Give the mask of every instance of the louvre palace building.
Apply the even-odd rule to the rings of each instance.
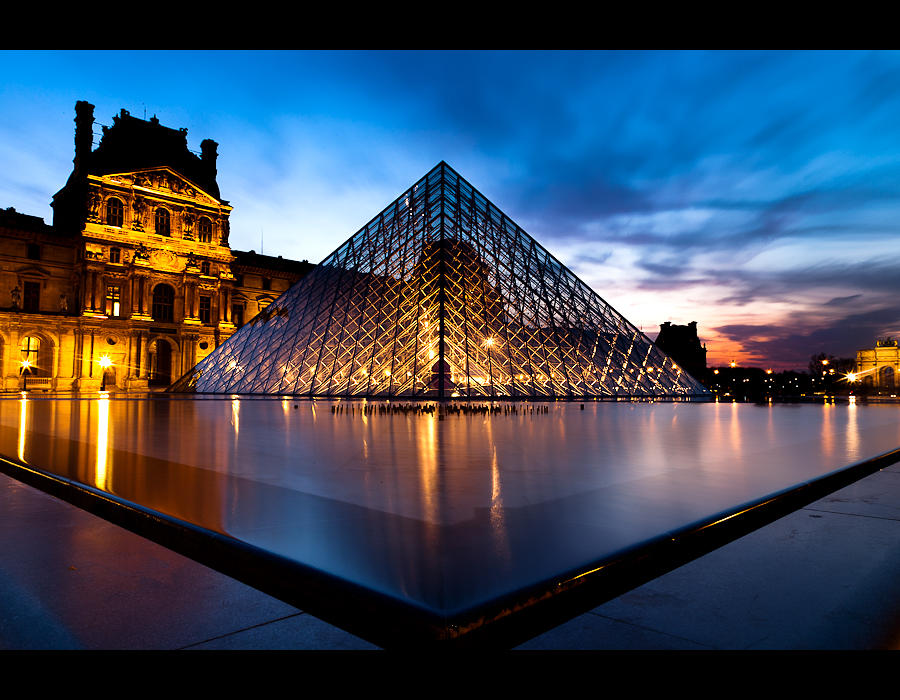
[[[188,150],[187,130],[164,127],[157,119],[139,120],[123,109],[103,131],[94,150],[94,106],[81,100],[76,104],[74,167],[65,185],[52,197],[53,223],[8,208],[0,212],[0,389],[7,392],[23,389],[57,391],[95,391],[101,389],[141,392],[164,389],[209,354],[315,266],[308,263],[230,249],[229,240],[230,203],[221,197],[216,177],[217,142],[202,140],[200,156]]]

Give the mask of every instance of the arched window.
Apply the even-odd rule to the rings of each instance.
[[[879,384],[881,387],[891,389],[895,387],[895,373],[893,368],[889,366],[882,366],[879,371]]]
[[[156,286],[153,291],[152,306],[152,315],[154,319],[159,322],[173,322],[174,316],[174,299],[175,293],[173,288],[169,285],[163,283]]]
[[[107,200],[106,217],[106,226],[122,227],[124,219],[124,207],[122,201],[116,197],[112,197]]]
[[[47,361],[46,353],[40,338],[33,336],[25,336],[20,343],[20,367],[24,368],[27,367],[31,376],[49,376],[49,364]]]
[[[155,218],[155,230],[158,235],[165,236],[170,236],[171,232],[170,213],[164,208],[160,207],[156,209]]]
[[[198,224],[198,241],[202,243],[212,243],[212,223],[208,217],[201,217]]]

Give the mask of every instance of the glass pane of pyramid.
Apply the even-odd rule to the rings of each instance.
[[[530,398],[680,397],[708,395],[707,390],[443,161],[172,387],[173,391],[273,394],[345,397]]]

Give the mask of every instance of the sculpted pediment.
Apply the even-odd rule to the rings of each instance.
[[[33,277],[48,278],[51,276],[49,272],[43,268],[35,265],[30,265],[18,269],[14,272],[21,277]]]
[[[162,167],[123,173],[116,173],[99,176],[98,179],[105,184],[146,189],[157,193],[189,199],[198,203],[217,206],[221,205],[220,200],[206,192],[194,183],[180,174],[166,167]]]
[[[150,264],[153,269],[161,271],[170,271],[181,272],[185,267],[185,261],[171,251],[159,249],[160,250],[153,250],[150,254]]]

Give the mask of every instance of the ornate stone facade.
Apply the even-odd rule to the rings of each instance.
[[[854,379],[871,388],[888,391],[893,391],[900,386],[898,379],[900,375],[900,348],[897,341],[891,337],[877,340],[875,348],[859,350],[857,354]]]
[[[216,177],[216,142],[203,140],[199,157],[188,151],[186,130],[168,129],[155,120],[139,120],[122,110],[111,127],[105,127],[98,148],[92,152],[93,106],[83,101],[76,104],[75,165],[67,183],[53,198],[54,224],[48,227],[41,219],[10,210],[0,211],[0,388],[6,390],[33,389],[91,391],[103,388],[131,391],[161,390],[177,379],[312,268],[311,264],[231,250],[229,243],[230,204],[220,197]]]

